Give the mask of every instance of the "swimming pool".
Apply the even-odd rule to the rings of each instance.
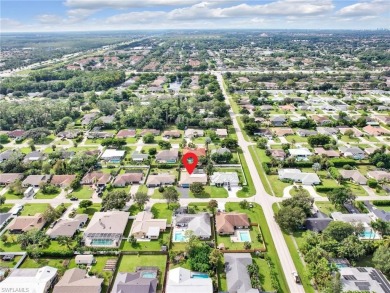
[[[141,277],[147,279],[156,278],[157,274],[154,272],[143,272],[141,275],[143,276]]]
[[[94,239],[91,241],[91,245],[100,246],[109,246],[113,244],[113,240],[109,239]]]
[[[250,234],[249,231],[239,231],[238,233],[238,237],[241,242],[248,242],[246,241],[250,242],[251,240]]]
[[[194,273],[190,276],[193,278],[198,279],[202,278],[203,279],[205,278],[209,278],[209,275],[204,273]]]
[[[362,238],[369,239],[375,239],[377,236],[375,232],[373,231],[364,231],[364,232],[360,234],[361,239]]]
[[[184,232],[180,231],[178,231],[174,233],[174,242],[185,242],[185,239]]]

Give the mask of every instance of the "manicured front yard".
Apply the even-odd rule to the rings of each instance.
[[[71,193],[70,194],[71,197],[75,197],[79,199],[88,199],[92,198],[92,197],[94,190],[89,186],[82,186],[82,187],[76,190],[75,190]]]
[[[199,198],[227,198],[228,196],[228,192],[225,188],[221,187],[211,186],[205,186],[204,189],[204,193],[203,193],[200,195],[194,195],[190,190],[190,197]]]
[[[281,197],[283,196],[283,192],[285,188],[291,185],[291,183],[287,183],[280,180],[279,181],[278,175],[267,175],[268,180],[276,196]]]
[[[331,213],[336,212],[338,211],[343,213],[347,213],[347,212],[344,207],[340,208],[336,208],[335,205],[329,202],[318,202],[318,200],[315,204],[319,210],[323,213],[324,213],[329,216],[330,216]]]
[[[60,193],[60,191],[56,193],[52,194],[44,194],[40,191],[38,191],[38,192],[34,197],[34,198],[39,199],[51,199],[57,197]]]
[[[36,214],[37,213],[44,213],[49,206],[49,204],[25,204],[21,212],[21,216],[26,216],[30,215],[32,216]]]
[[[9,211],[13,206],[13,204],[4,204],[0,206],[0,213],[5,213]]]
[[[101,208],[101,204],[99,203],[93,203],[93,205],[85,209],[83,208],[78,208],[76,211],[77,214],[87,214],[90,219],[95,212],[99,212]]]
[[[163,255],[124,255],[121,259],[118,270],[118,272],[135,272],[136,268],[142,266],[153,266],[158,267],[159,271],[158,280],[159,278],[159,283],[158,287],[160,290],[163,285],[167,259],[167,256]]]
[[[249,197],[255,195],[256,191],[254,187],[254,184],[247,164],[244,156],[241,150],[238,151],[238,152],[240,160],[243,170],[244,171],[247,183],[247,186],[243,186],[242,189],[237,192],[237,196],[242,198]]]
[[[271,187],[267,180],[267,176],[264,171],[261,164],[264,162],[269,162],[270,158],[269,157],[265,155],[265,151],[258,148],[254,146],[250,146],[249,149],[258,173],[263,184],[264,188],[268,194],[273,195],[273,192]]]

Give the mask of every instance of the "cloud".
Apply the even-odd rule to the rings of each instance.
[[[386,13],[390,13],[390,2],[387,0],[374,0],[370,2],[361,2],[357,3],[344,7],[335,13],[338,15],[341,16],[361,16],[374,15],[378,15]]]
[[[198,0],[66,0],[65,5],[69,7],[92,9],[108,8],[108,7],[117,9],[124,8],[138,8],[142,7],[163,6],[183,6],[195,4],[201,1]],[[225,2],[223,1],[215,1],[218,2]]]
[[[158,22],[163,23],[163,19],[166,15],[167,13],[163,11],[144,11],[142,12],[133,12],[120,14],[109,17],[105,20],[106,25],[107,24],[122,24],[126,23],[129,24],[133,23],[134,24],[141,23]]]
[[[39,15],[35,18],[37,19],[39,23],[44,24],[58,24],[63,22],[62,16],[61,18],[60,16],[53,14],[43,14]]]

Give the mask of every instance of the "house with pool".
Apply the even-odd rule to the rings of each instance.
[[[251,242],[250,232],[249,227],[250,229],[250,222],[248,216],[244,213],[229,212],[231,213],[218,213],[216,216],[216,230],[219,235],[231,235],[231,242]]]
[[[85,246],[96,247],[119,247],[129,218],[129,212],[117,211],[109,211],[107,212],[96,212],[93,216],[84,232],[83,239]]]
[[[118,272],[115,279],[114,284],[112,288],[111,293],[143,292],[152,293],[157,293],[158,278],[157,280],[158,272],[158,267],[137,267],[135,273],[125,272]]]
[[[168,293],[213,293],[213,287],[211,278],[206,273],[202,273],[194,272],[184,268],[178,267],[179,268],[171,269],[168,273],[165,292]]]
[[[173,221],[174,225],[173,237],[172,242],[186,242],[185,236],[185,232],[190,229],[193,233],[193,234],[201,239],[206,240],[210,239],[212,234],[211,229],[210,213],[199,213],[197,214],[178,214],[175,216]]]
[[[376,232],[372,227],[371,229],[371,222],[376,220],[374,219],[376,219],[374,215],[370,213],[366,214],[343,214],[340,212],[334,212],[330,214],[334,221],[340,221],[351,224],[352,225],[362,224],[364,228],[364,230],[359,236],[360,239],[366,240],[370,240],[381,239],[381,238],[380,234]]]

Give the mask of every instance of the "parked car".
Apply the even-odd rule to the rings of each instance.
[[[73,201],[78,201],[78,198],[76,197],[71,197],[70,200]]]
[[[295,282],[298,283],[302,282],[300,280],[300,278],[297,272],[293,271],[295,272],[292,272],[293,277]]]

